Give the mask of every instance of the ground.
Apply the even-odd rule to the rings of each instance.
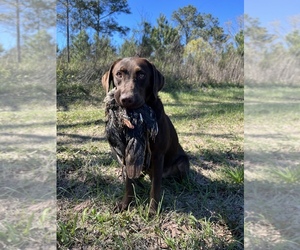
[[[300,181],[299,158],[300,143],[299,116],[300,105],[299,100],[300,89],[296,87],[269,85],[257,87],[246,86],[245,91],[245,142],[244,147],[245,153],[244,157],[245,167],[245,248],[252,246],[252,249],[299,249],[300,245],[299,229],[300,223],[299,219]]]
[[[136,201],[126,212],[113,214],[113,207],[122,196],[124,190],[121,169],[113,158],[104,134],[104,107],[101,101],[73,103],[64,103],[57,115],[58,120],[57,163],[57,184],[58,226],[57,230],[58,248],[63,249],[73,248],[96,249],[233,249],[243,249],[243,182],[243,88],[229,87],[227,88],[201,88],[193,90],[166,92],[160,94],[167,113],[175,125],[181,143],[190,158],[191,166],[190,179],[181,184],[171,180],[164,180],[159,213],[152,217],[148,216],[148,199],[150,187],[149,177],[145,177],[142,181],[144,188],[136,187]]]

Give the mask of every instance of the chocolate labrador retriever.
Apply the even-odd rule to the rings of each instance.
[[[141,107],[144,103],[151,107],[155,113],[158,125],[158,133],[154,141],[150,141],[151,156],[149,173],[151,181],[150,204],[150,213],[156,213],[158,204],[160,198],[161,186],[163,177],[173,176],[180,181],[187,176],[190,168],[188,158],[178,141],[178,137],[174,127],[169,118],[165,113],[163,105],[157,93],[164,87],[164,76],[158,71],[154,65],[144,58],[132,57],[117,60],[111,66],[108,72],[105,73],[102,78],[102,83],[107,93],[112,85],[116,88],[115,95],[115,99],[119,105],[127,109],[135,109]],[[134,181],[126,176],[126,187],[125,194],[122,200],[116,207],[116,211],[122,211],[126,209],[134,197],[134,191],[133,187]]]

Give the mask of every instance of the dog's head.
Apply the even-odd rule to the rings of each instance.
[[[149,102],[152,98],[157,99],[158,93],[162,88],[164,84],[164,78],[162,74],[158,71],[154,65],[144,58],[132,57],[116,60],[111,66],[109,70],[103,75],[102,80],[102,84],[107,93],[112,85],[113,86],[116,87],[115,98],[119,105],[126,108],[133,109],[140,107],[145,103]]]

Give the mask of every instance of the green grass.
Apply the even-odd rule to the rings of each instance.
[[[104,107],[102,102],[93,102],[92,105],[86,102],[68,103],[68,111],[59,111],[57,115],[58,121],[57,164],[57,191],[58,219],[57,230],[58,248],[63,249],[89,247],[93,249],[210,249],[243,249],[243,178],[240,173],[243,168],[243,88],[205,88],[171,93],[163,92],[160,95],[165,105],[165,109],[175,126],[181,143],[190,158],[191,168],[190,179],[181,184],[171,180],[164,180],[159,213],[152,217],[148,217],[150,182],[148,175],[142,181],[144,189],[138,186],[135,189],[135,203],[131,205],[127,211],[117,214],[113,213],[113,207],[122,197],[124,190],[120,167],[111,155],[110,148],[104,136]]]

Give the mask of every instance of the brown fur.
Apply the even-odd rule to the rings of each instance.
[[[102,82],[104,89],[108,92],[111,85],[116,86],[115,98],[119,105],[129,109],[134,109],[140,107],[145,103],[153,109],[156,115],[158,126],[158,133],[154,141],[149,142],[152,154],[149,174],[151,179],[150,206],[150,212],[155,214],[160,197],[162,177],[172,176],[180,180],[188,175],[189,169],[189,160],[178,141],[178,137],[174,127],[169,118],[165,113],[163,105],[157,93],[164,87],[164,76],[158,71],[154,65],[144,58],[131,57],[117,60],[113,63],[108,72],[103,75]],[[116,211],[122,211],[128,207],[134,196],[133,181],[126,176],[126,181],[125,194],[122,200],[118,205]]]

